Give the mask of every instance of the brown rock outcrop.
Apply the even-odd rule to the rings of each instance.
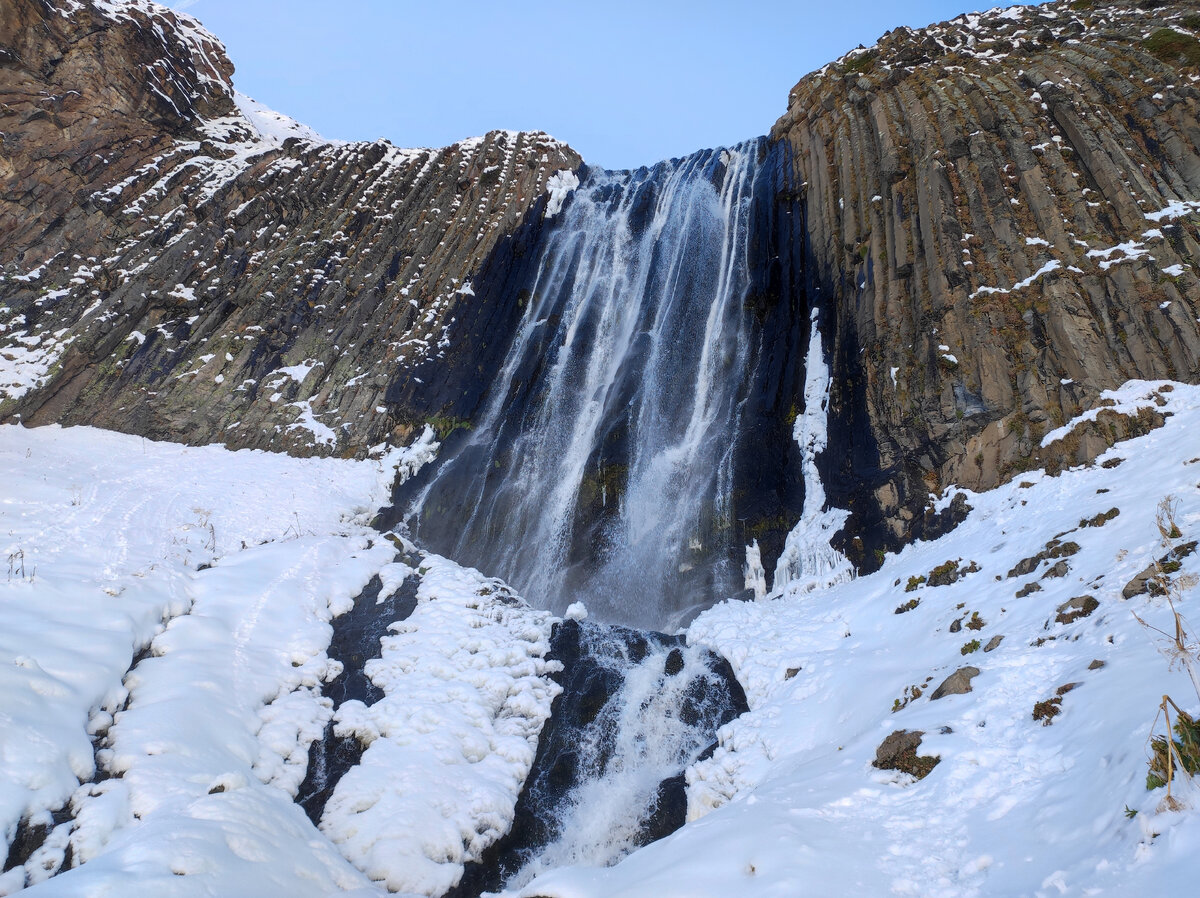
[[[800,81],[772,135],[789,143],[809,237],[808,256],[815,303],[822,305],[834,372],[832,407],[850,444],[830,446],[827,477],[855,511],[846,532],[876,531],[877,547],[891,548],[922,532],[928,496],[950,483],[985,490],[1034,465],[1041,436],[1097,402],[1099,393],[1132,378],[1194,380],[1200,373],[1200,279],[1200,73],[1147,37],[1172,27],[1191,42],[1199,27],[1192,4],[1076,1],[967,15],[920,31],[898,29]],[[1082,461],[1108,444],[1080,445],[1065,461]],[[859,562],[871,563],[869,541],[856,544]]]
[[[973,691],[971,681],[981,673],[980,669],[972,666],[965,666],[957,670],[943,681],[937,688],[930,697],[931,701],[940,699],[948,695],[965,694]]]
[[[106,5],[0,0],[0,355],[0,420],[94,424],[155,437],[310,453],[362,454],[386,440],[403,441],[426,421],[444,429],[456,424],[462,390],[428,387],[432,365],[440,381],[475,378],[503,345],[509,310],[471,284],[488,267],[502,270],[521,249],[521,230],[538,227],[551,175],[582,164],[576,153],[542,133],[495,132],[439,150],[402,150],[385,143],[325,143],[291,122],[292,140],[231,88],[232,67],[219,44],[189,17],[141,0]]]

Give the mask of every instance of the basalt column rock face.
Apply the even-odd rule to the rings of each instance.
[[[936,530],[939,520],[928,512],[929,496],[951,483],[984,490],[1046,461],[1042,438],[1128,378],[1200,377],[1200,233],[1200,17],[1192,3],[1077,0],[966,16],[919,31],[899,29],[800,81],[772,135],[793,148],[794,174],[806,220],[810,300],[827,311],[825,340],[833,369],[830,445],[823,462],[831,503],[853,509],[842,543],[858,563],[873,566],[879,550]],[[1054,447],[1061,463],[1083,461],[1096,449],[1067,442]]]
[[[427,422],[442,430],[469,413],[490,357],[480,342],[502,342],[506,311],[471,286],[480,271],[504,267],[540,225],[553,177],[582,163],[575,152],[541,133],[495,132],[439,150],[403,150],[386,143],[334,143],[232,91],[232,67],[219,43],[191,18],[143,0],[0,0],[0,421],[90,423],[159,438],[315,454],[363,455],[379,443],[406,441]],[[433,368],[448,387],[422,390]]]

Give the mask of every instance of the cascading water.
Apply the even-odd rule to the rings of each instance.
[[[734,510],[735,450],[754,370],[755,322],[747,303],[752,281],[749,250],[754,194],[766,143],[758,139],[727,150],[706,151],[634,172],[588,172],[548,238],[511,348],[476,426],[410,499],[409,523],[415,538],[436,551],[509,581],[534,604],[559,612],[580,599],[601,619],[667,629],[686,621],[691,613],[744,588],[739,557],[746,542]]]
[[[686,813],[684,770],[715,743],[717,729],[747,709],[745,696],[727,661],[705,649],[687,646],[682,638],[569,620],[556,626],[549,657],[565,666],[556,678],[563,687],[541,736],[533,766],[517,805],[512,829],[478,865],[473,866],[447,898],[469,898],[501,888],[517,889],[545,871],[568,865],[604,866],[614,863],[634,849],[668,834],[684,824]]]
[[[606,866],[660,833],[647,832],[651,817],[666,800],[664,785],[680,775],[714,739],[715,729],[743,710],[729,694],[731,679],[709,668],[709,653],[666,642],[649,642],[634,656],[628,638],[615,628],[583,628],[581,640],[590,657],[604,670],[620,678],[620,683],[592,720],[573,732],[571,765],[582,776],[557,805],[551,824],[553,840],[531,855],[508,883],[509,888],[522,885],[540,873],[565,865]],[[680,780],[677,810],[682,817],[686,805]]]
[[[713,602],[745,591],[747,547],[777,558],[802,509],[804,469],[795,430],[804,379],[802,352],[811,332],[795,230],[801,227],[784,147],[757,140],[632,172],[589,171],[551,223],[542,223],[519,276],[475,284],[496,309],[521,312],[502,364],[493,376],[482,356],[479,370],[489,386],[482,406],[463,405],[473,424],[446,439],[439,461],[397,490],[395,510],[420,545],[510,582],[531,604],[561,614],[581,600],[598,623],[559,622],[549,657],[563,662],[562,692],[544,729],[509,832],[469,866],[451,898],[470,898],[505,885],[513,887],[561,864],[608,864],[683,825],[686,808],[684,772],[715,741],[717,728],[747,708],[728,662],[677,637],[625,628],[673,630]]]

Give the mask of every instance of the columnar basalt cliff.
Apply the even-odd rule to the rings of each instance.
[[[806,217],[810,292],[831,323],[825,336],[834,367],[832,447],[824,459],[831,500],[854,511],[841,540],[855,559],[870,566],[877,552],[932,531],[928,497],[951,484],[987,490],[1025,469],[1086,461],[1120,434],[1149,423],[1112,420],[1112,429],[1042,447],[1043,438],[1070,417],[1096,404],[1099,392],[1136,377],[1194,380],[1200,373],[1200,230],[1200,42],[1200,19],[1190,3],[1074,1],[969,15],[919,31],[899,29],[800,81],[772,135],[792,145],[795,176]]]
[[[488,360],[487,343],[507,328],[492,297],[473,279],[504,281],[531,228],[539,226],[553,175],[581,165],[574,151],[540,133],[495,132],[439,150],[400,150],[387,143],[332,143],[234,93],[225,51],[191,19],[148,2],[54,4],[40,0],[4,0],[0,44],[0,418],[31,423],[88,423],[162,438],[309,453],[363,454],[383,441],[406,442],[424,421],[448,422],[468,409]],[[425,388],[431,368],[448,387]]]
[[[496,132],[440,150],[400,150],[387,143],[332,143],[234,93],[225,51],[194,20],[144,0],[0,0],[0,421],[91,423],[155,437],[315,454],[364,454],[381,444],[407,442],[428,422],[443,435],[475,421],[531,298],[529,286],[583,161],[571,149],[541,133]],[[929,498],[951,484],[984,490],[1028,468],[1085,460],[1117,436],[1155,423],[1112,416],[1085,434],[1041,445],[1057,426],[1127,378],[1200,376],[1197,261],[1200,256],[1200,21],[1186,3],[1066,1],[965,16],[927,29],[894,31],[799,82],[765,152],[790,161],[750,242],[777,261],[750,272],[745,308],[762,322],[765,397],[749,396],[749,410],[790,423],[802,414],[808,311],[814,308],[833,374],[827,449],[819,459],[830,505],[852,511],[836,542],[859,566],[871,567],[886,550],[948,526],[957,510],[935,514]],[[731,496],[752,480],[778,493],[743,529],[763,545],[767,569],[795,520],[798,452],[772,441],[771,459],[740,453]]]

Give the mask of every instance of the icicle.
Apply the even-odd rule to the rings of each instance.
[[[849,560],[830,545],[830,540],[844,524],[850,512],[826,507],[826,496],[815,459],[826,448],[828,440],[828,409],[831,380],[829,368],[824,358],[821,335],[818,326],[818,309],[812,311],[810,340],[805,365],[804,409],[795,422],[793,436],[801,449],[805,494],[801,520],[788,535],[776,567],[773,583],[774,592],[779,593],[786,589],[805,592],[843,582],[853,577],[853,568]]]
[[[766,573],[761,560],[761,552],[756,538],[751,545],[746,546],[746,561],[744,569],[745,581],[745,589],[752,590],[757,601],[763,599],[767,593],[767,584]]]

